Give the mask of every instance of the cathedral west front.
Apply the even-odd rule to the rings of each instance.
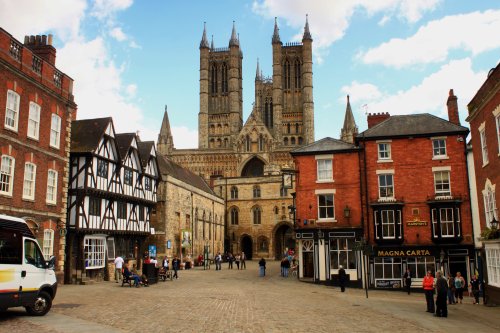
[[[312,76],[312,39],[306,17],[302,42],[282,43],[276,21],[272,38],[272,77],[265,76],[257,65],[255,80],[255,98],[252,111],[247,120],[243,120],[242,75],[243,55],[234,24],[228,47],[216,47],[208,41],[205,27],[200,44],[200,107],[198,115],[199,144],[197,149],[175,149],[166,110],[157,145],[158,153],[205,179],[215,193],[225,200],[225,225],[224,248],[209,248],[210,253],[229,251],[233,253],[244,251],[248,258],[278,258],[287,248],[295,248],[293,231],[294,225],[292,210],[294,189],[283,186],[282,169],[293,169],[293,161],[289,152],[297,148],[314,142],[314,110]],[[201,225],[215,223],[210,212],[196,212],[192,218],[194,243],[211,245],[205,232],[196,232]]]

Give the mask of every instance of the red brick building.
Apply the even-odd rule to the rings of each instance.
[[[299,242],[300,278],[312,276],[315,281],[335,282],[338,266],[343,265],[350,277],[351,283],[361,285],[363,280],[368,280],[368,286],[379,288],[402,288],[403,273],[409,267],[413,273],[413,287],[419,287],[427,269],[433,271],[443,268],[444,272],[454,274],[459,271],[467,278],[475,269],[473,234],[468,183],[465,139],[469,130],[459,124],[457,100],[451,89],[447,103],[450,121],[428,114],[391,116],[387,113],[368,115],[368,130],[355,136],[355,143],[344,142],[350,137],[345,134],[347,127],[354,131],[352,115],[348,104],[342,136],[345,141],[326,138],[292,152],[297,170],[296,202],[298,226],[296,235]],[[309,273],[308,262],[312,262],[313,274]],[[366,257],[362,255],[361,249],[365,250]],[[360,245],[367,242],[369,247]]]
[[[67,191],[67,167],[69,155],[70,121],[76,117],[76,105],[72,96],[73,80],[55,67],[56,50],[52,45],[52,36],[26,36],[24,44],[18,41],[6,31],[0,28],[0,105],[6,106],[0,109],[0,213],[25,219],[38,239],[46,258],[52,255],[56,255],[56,274],[60,282],[63,278]]]
[[[486,80],[468,105],[469,115],[467,119],[471,128],[471,142],[473,149],[476,182],[478,197],[479,222],[482,230],[486,227],[492,228],[491,221],[499,221],[498,208],[500,204],[500,196],[496,194],[496,185],[500,183],[500,64],[491,70]],[[482,266],[486,268],[484,278],[487,283],[486,293],[490,302],[499,304],[500,300],[500,239],[483,240],[485,261]]]

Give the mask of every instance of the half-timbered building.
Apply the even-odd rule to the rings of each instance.
[[[84,282],[88,279],[100,280],[108,278],[113,266],[112,262],[117,254],[131,260],[138,260],[145,243],[145,238],[151,234],[150,217],[156,203],[156,194],[158,178],[158,171],[154,142],[141,142],[135,133],[116,134],[111,117],[75,121],[72,126],[72,138],[71,143],[68,218],[67,275],[68,282],[75,283]]]

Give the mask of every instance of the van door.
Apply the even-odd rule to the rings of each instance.
[[[19,294],[22,268],[23,238],[20,232],[18,232],[11,230],[0,229],[0,308],[5,308],[19,306]]]
[[[35,240],[28,238],[24,238],[24,254],[21,275],[21,299],[22,305],[30,305],[37,296],[40,286],[45,283],[46,266],[44,258]]]

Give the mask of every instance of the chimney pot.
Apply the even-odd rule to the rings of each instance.
[[[52,45],[53,41],[53,36],[54,35],[50,34],[48,36],[48,45]]]
[[[24,38],[24,43],[25,45],[29,44],[29,40],[30,38],[27,34]]]
[[[30,36],[29,44],[34,44],[35,42],[35,36],[33,35]]]
[[[35,43],[36,45],[40,45],[41,43],[41,37],[40,35],[36,35],[36,39]]]
[[[46,35],[42,35],[42,45],[47,45],[47,36]]]

